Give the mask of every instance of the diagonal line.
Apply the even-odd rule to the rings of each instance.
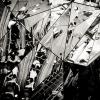
[[[24,19],[35,16],[36,15],[49,11],[52,9],[54,9],[58,7],[61,7],[63,5],[67,5],[67,3],[64,4],[60,5],[59,5],[46,10],[40,12],[30,16],[25,18]]]
[[[71,5],[71,9],[69,17],[68,27],[69,29],[70,20],[72,9],[72,3]],[[64,55],[63,60],[65,58],[65,54],[67,46],[66,47],[66,43],[65,41],[65,46]],[[66,35],[66,41],[67,39],[67,33]],[[67,32],[68,34],[68,30],[67,28]]]
[[[50,51],[55,55],[51,50]],[[44,44],[39,43],[42,45]],[[39,12],[42,13],[44,12]],[[26,27],[25,29],[27,30]],[[40,42],[39,39],[38,41]],[[46,48],[45,45],[44,47]],[[59,58],[57,55],[56,56]],[[37,15],[36,13],[35,15]],[[71,3],[72,3],[72,2],[71,1]],[[56,7],[55,6],[55,8],[56,8]],[[54,9],[54,8],[53,7],[53,9]],[[50,10],[51,10],[51,9],[50,8]],[[34,35],[34,37],[35,37],[35,36]]]
[[[74,3],[86,6],[88,6],[88,5],[83,4],[75,2]],[[83,23],[83,22],[75,26],[76,27]],[[85,19],[88,20],[90,18]],[[94,6],[89,6],[91,7],[92,7]],[[71,11],[71,13],[72,13],[72,12]],[[71,14],[70,15],[71,17]],[[69,52],[69,54],[70,54],[70,53]]]
[[[42,44],[41,44],[40,40],[39,40],[33,35],[34,38],[38,41],[39,41],[39,43],[47,49],[49,48],[47,48]],[[49,51],[53,53],[53,54],[59,58],[63,61],[60,57],[59,57],[53,52],[52,51],[52,50],[49,49]],[[28,31],[26,27],[20,22],[19,23]],[[69,4],[68,8],[70,6]],[[65,11],[66,11],[66,10],[65,9]],[[17,18],[16,17],[16,19],[17,19]]]
[[[88,43],[86,47],[85,45],[85,47],[82,51],[81,54],[76,58],[78,59],[87,47],[89,43]],[[95,39],[92,45],[92,50],[93,50],[93,45],[94,47]],[[89,56],[89,60],[90,58],[91,53]],[[88,59],[87,66],[89,61]],[[98,33],[93,34],[96,35]],[[99,29],[99,24],[98,27]],[[96,36],[95,37],[96,39]],[[92,51],[91,51],[91,52],[92,52]]]
[[[12,10],[12,11],[9,12],[17,12],[19,11],[14,11],[15,7],[18,6],[18,9],[21,1],[18,0],[17,0],[15,5]],[[22,1],[23,2],[29,2],[27,1]]]
[[[89,56],[89,58],[87,64],[87,66],[90,60],[90,56],[92,55],[93,48],[96,40],[96,34],[98,34],[98,31],[95,35],[95,38],[93,43],[91,52]],[[100,27],[100,25],[98,25],[98,30]]]
[[[84,21],[75,26],[76,27],[82,24]],[[82,5],[81,3],[77,3],[77,2],[75,2],[76,4],[79,4]],[[88,6],[88,5],[83,4],[84,6]],[[85,21],[88,20],[90,16]],[[70,16],[73,16],[70,14]],[[73,5],[74,3],[72,5]],[[91,7],[91,6],[90,7]],[[72,8],[73,9],[73,8]],[[72,12],[71,12],[72,13]]]
[[[92,49],[90,55],[89,56],[89,60],[92,53],[93,47],[95,43],[95,38],[92,45]],[[87,47],[89,43],[87,45],[82,52],[77,58],[78,59]],[[94,35],[96,39],[96,35],[97,33],[94,34]],[[88,59],[87,66],[89,61]],[[99,26],[98,27],[99,29]]]
[[[35,94],[30,97],[32,98],[38,94],[40,92],[41,92],[42,89],[46,86],[47,86],[48,83],[52,83],[51,82],[52,80],[58,76],[59,76],[60,73],[63,73],[61,72],[59,72],[59,73],[54,76],[54,78],[53,78],[46,84],[45,84],[35,93],[33,93]],[[48,77],[49,77],[49,76],[48,75]],[[44,79],[44,81],[45,81],[45,80]],[[37,85],[37,87],[38,87],[38,86]]]
[[[38,13],[34,15],[40,14]],[[34,16],[33,14],[31,17]],[[42,13],[44,12],[39,12]],[[87,4],[86,6],[88,6]],[[92,5],[92,7],[93,7],[93,6]],[[56,22],[55,21],[55,23],[56,23]],[[25,29],[26,29],[26,28],[25,27]],[[35,37],[35,36],[34,35],[34,37]],[[39,42],[40,42],[40,41],[39,40]],[[45,46],[45,48],[46,48],[46,47]]]
[[[39,41],[40,44],[46,48],[43,44],[41,44],[40,40],[39,40],[33,35],[34,38]],[[56,54],[52,52],[53,51],[49,49],[49,51],[50,51],[56,56],[61,59],[61,58],[56,55]],[[20,21],[19,23],[27,30],[27,29]],[[55,21],[54,25],[56,23],[57,21],[63,14]],[[64,12],[65,14],[66,9]],[[68,8],[70,5],[67,7]],[[53,25],[52,24],[52,26],[53,26]],[[50,30],[50,29],[49,28],[49,30]],[[47,47],[47,49],[48,49],[48,48]]]
[[[42,44],[41,44],[40,40],[39,40],[33,35],[34,38],[38,41],[39,41],[39,43],[47,49],[49,48],[47,48]],[[63,60],[54,53],[52,52],[53,51],[49,49],[50,53],[51,51],[52,53],[63,61]],[[24,28],[28,31],[27,28],[22,24],[24,23],[22,23],[18,21]],[[68,8],[70,6],[69,4]],[[15,18],[17,19],[16,16]]]
[[[18,1],[19,0],[17,0],[15,5],[12,10],[12,11],[8,10],[11,14],[12,13],[16,5]],[[9,33],[4,33],[6,34],[1,37],[3,38],[0,38],[0,41],[2,41],[2,40],[5,36],[5,35]],[[5,6],[4,3],[3,5]]]
[[[48,11],[52,9],[54,9],[58,7],[60,7],[58,6],[53,8],[52,8],[41,12],[33,15],[29,17],[31,17],[37,15],[44,12]],[[17,0],[16,4],[15,5],[14,8],[15,7],[19,0]],[[14,9],[13,7],[13,10],[12,11],[8,11],[12,13]],[[7,33],[0,39],[1,40]],[[61,6],[63,5],[59,5]],[[28,17],[27,16],[27,18],[28,18]],[[24,19],[25,19],[25,18],[24,17]]]
[[[71,49],[66,58],[68,58],[68,57],[70,53],[75,47],[76,45],[77,47],[77,45],[81,39],[86,35],[84,33],[75,45],[72,50]],[[95,20],[94,20],[92,24],[91,25],[93,24]],[[89,26],[88,30],[90,28]],[[100,14],[97,16],[98,17]],[[86,32],[85,31],[85,33],[86,33]]]
[[[49,49],[44,46],[40,41],[41,40],[38,40],[33,34],[33,36],[39,43],[40,44],[51,52],[56,56],[61,59],[61,58],[56,55],[56,54],[52,52],[53,51]],[[20,22],[19,23],[28,31],[24,25]],[[63,61],[63,60],[62,59],[62,61]]]
[[[45,11],[47,11],[58,7],[56,7],[46,10]],[[39,13],[33,15],[33,16],[44,12],[44,11]],[[87,4],[86,6],[88,6]],[[61,6],[61,5],[60,4],[60,6]],[[68,5],[68,7],[69,7],[69,6]],[[25,27],[25,29],[26,29],[26,28]],[[51,50],[50,49],[50,51],[51,51]]]
[[[30,62],[30,63],[28,63],[27,67],[28,65],[28,69],[29,68],[31,62],[31,61],[32,60],[32,62],[33,62],[34,60],[33,55],[34,56],[35,53],[33,53],[35,48],[33,48],[31,58],[28,62],[29,62]],[[23,84],[22,80],[23,81],[22,79],[20,86],[24,85]],[[20,67],[21,65],[22,60],[20,63]],[[23,61],[25,64],[25,59]],[[28,54],[28,56],[29,56],[29,55]],[[33,59],[33,60],[32,59],[32,57]],[[29,72],[28,71],[28,73],[29,73]],[[27,80],[27,77],[26,78]],[[25,81],[25,80],[24,79],[24,81]],[[25,84],[25,83],[24,82],[24,84]]]
[[[57,92],[58,93],[54,95],[53,98],[52,95],[54,94],[52,94],[45,100],[50,100],[50,98],[51,96],[52,98],[51,100],[55,100],[54,99],[57,95],[57,94],[59,94],[63,89],[62,88]],[[61,83],[58,87],[59,89],[59,86],[63,87],[61,85],[64,83]]]
[[[63,11],[63,12],[59,17],[53,24],[49,29],[48,32],[56,23],[66,12],[69,8],[69,7],[71,4],[67,7],[67,9]]]

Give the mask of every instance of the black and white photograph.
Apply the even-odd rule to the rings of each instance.
[[[100,70],[99,66],[100,60],[100,0],[0,0],[0,100],[100,100]]]

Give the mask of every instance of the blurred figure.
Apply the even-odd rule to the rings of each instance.
[[[22,49],[18,50],[18,56],[23,56],[25,53],[25,49]]]
[[[25,88],[30,90],[30,92],[34,90],[34,80],[31,78],[30,78],[26,81],[26,85]]]
[[[31,90],[29,92],[33,91],[34,89],[36,79],[38,72],[37,74],[37,69],[36,68],[32,68],[30,71],[30,73],[29,77],[26,82],[25,89]]]
[[[18,71],[18,67],[17,66],[12,70],[12,74],[16,76],[17,78]]]
[[[20,62],[21,61],[20,58],[16,55],[11,55],[13,56],[8,56],[8,61],[12,63]]]
[[[47,57],[47,52],[46,48],[42,47],[44,48],[41,48],[41,50],[37,52],[36,56],[36,60],[37,58],[40,62],[40,64],[43,64]]]
[[[5,81],[4,81],[4,85],[5,87],[4,87],[4,95],[10,95],[10,97],[9,96],[7,96],[7,98],[4,99],[4,100],[15,100],[15,98],[17,98],[20,90],[19,85],[17,84],[17,82],[16,82],[16,75],[14,74],[14,75],[11,74],[11,75],[7,76]],[[7,78],[7,77],[9,77]],[[11,76],[12,76],[12,77]],[[11,78],[10,78],[11,77]],[[9,78],[9,79],[8,78]],[[10,98],[11,97],[11,98]],[[9,98],[9,99],[8,98]],[[2,99],[1,100],[2,100]]]
[[[34,60],[33,64],[34,68],[35,68],[39,67],[39,69],[41,65],[39,61],[40,60]]]
[[[29,78],[32,78],[34,81],[37,75],[37,73],[35,69],[31,69],[30,71],[30,75]]]
[[[11,13],[10,15],[10,19],[8,25],[8,29],[11,29],[11,26],[15,24],[16,23],[14,15]]]

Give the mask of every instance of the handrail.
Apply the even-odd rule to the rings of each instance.
[[[57,88],[57,86],[59,86],[59,84],[61,84],[63,82],[63,72],[61,71],[60,72],[56,73],[56,75],[54,74],[54,76],[51,75],[49,75],[49,77],[48,78],[51,77],[50,81],[45,81],[45,80],[48,80],[46,79],[43,81],[44,84],[42,86],[39,90],[37,88],[40,87],[41,84],[43,83],[40,84],[39,86],[37,86],[35,93],[33,93],[32,97],[31,97],[31,100],[34,98],[36,100],[36,98],[38,98],[39,97],[39,94],[40,96],[44,94],[46,95],[48,94],[48,91],[51,91],[52,92],[52,90],[53,90]],[[49,95],[51,95],[50,93]],[[42,92],[42,91],[44,91]],[[52,77],[51,76],[52,76]],[[46,88],[46,89],[45,89]],[[33,91],[34,92],[34,91]],[[41,93],[41,94],[40,94]],[[42,99],[42,98],[41,99]]]

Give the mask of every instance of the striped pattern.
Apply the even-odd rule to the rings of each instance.
[[[35,99],[33,100],[42,100],[40,99],[44,98],[44,100],[50,100],[52,99],[47,98],[51,96],[53,90],[55,90],[63,81],[63,71],[60,71],[60,72],[52,74],[53,75],[49,75],[49,77],[42,82],[44,83],[42,86],[42,83],[38,86],[37,87],[33,92],[33,95],[31,99],[31,100]]]
[[[21,61],[21,63],[19,65],[19,69],[18,78],[18,82],[22,89],[24,86],[24,84],[26,80],[27,76],[29,73],[31,66],[32,65],[35,53],[35,48]]]
[[[0,0],[0,21],[3,13],[4,7],[4,6],[2,2],[2,0]]]

